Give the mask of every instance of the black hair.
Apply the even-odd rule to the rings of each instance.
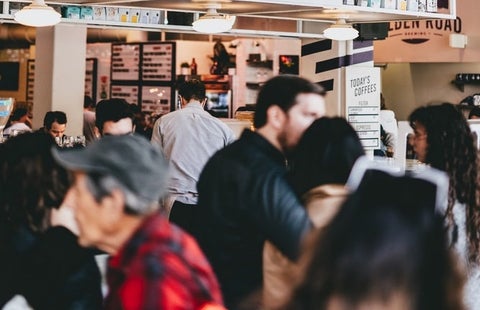
[[[267,122],[267,111],[271,106],[276,105],[280,107],[283,111],[288,112],[290,108],[296,104],[296,99],[298,95],[303,93],[308,94],[312,93],[324,96],[325,92],[321,86],[313,83],[303,78],[293,75],[279,75],[267,81],[261,88],[258,95],[256,103],[256,108],[254,118],[254,125],[256,129],[263,127]]]
[[[426,128],[427,149],[425,163],[448,174],[450,181],[448,203],[446,215],[447,223],[451,229],[454,225],[453,216],[453,207],[456,201],[465,204],[467,234],[468,238],[468,252],[470,261],[480,262],[480,236],[478,232],[480,228],[480,211],[478,200],[480,196],[478,182],[478,166],[479,162],[477,150],[471,130],[463,114],[456,109],[454,105],[446,103],[418,108],[412,112],[409,118],[410,125],[415,129],[419,123]]]
[[[345,184],[352,168],[355,162],[360,156],[364,155],[364,150],[356,132],[348,123],[344,118],[337,117],[333,118],[323,117],[313,122],[303,135],[298,144],[293,154],[292,161],[291,181],[297,193],[300,197],[314,187],[325,184]]]
[[[84,96],[84,103],[83,107],[86,108],[92,108],[92,109],[96,107],[96,105],[92,98],[89,96]]]
[[[435,185],[424,180],[407,177],[394,177],[384,172],[371,170],[365,176],[356,192],[347,200],[331,223],[322,231],[318,231],[311,245],[312,255],[306,269],[303,281],[295,290],[292,299],[285,309],[326,309],[329,302],[334,298],[339,299],[346,305],[345,309],[355,309],[362,303],[375,301],[387,303],[394,296],[400,295],[408,305],[406,309],[414,310],[463,309],[461,292],[463,281],[447,244],[442,217],[434,212],[436,191]]]
[[[206,89],[204,83],[196,79],[192,79],[192,80],[185,81],[185,82],[179,85],[178,90],[179,95],[183,97],[187,102],[191,100],[192,99],[200,101],[203,101],[206,97]]]
[[[54,139],[47,133],[40,131],[32,133],[26,133],[10,138],[0,146],[0,224],[12,227],[24,225],[35,232],[44,232],[49,226],[51,209],[59,207],[70,185],[70,179],[66,170],[56,163],[51,153],[51,148],[56,146]]]
[[[11,121],[17,121],[21,119],[24,116],[28,114],[28,109],[26,108],[16,108],[12,113],[10,117]]]
[[[475,116],[475,117],[480,118],[480,107],[476,106],[472,108],[469,113],[468,118],[471,119]]]
[[[126,100],[118,98],[109,99],[101,100],[97,105],[95,113],[96,115],[95,124],[101,133],[102,132],[104,123],[108,121],[116,122],[122,119],[126,118],[130,118],[133,124],[134,115],[129,104]]]
[[[46,113],[44,118],[43,125],[45,129],[50,130],[53,123],[56,122],[59,124],[66,124],[67,122],[67,118],[66,114],[62,111],[50,111]]]

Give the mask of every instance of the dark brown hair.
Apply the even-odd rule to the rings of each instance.
[[[52,137],[47,133],[39,131],[32,133],[25,133],[9,139],[4,143],[0,145],[0,223],[12,227],[24,225],[35,232],[43,232],[50,226],[50,208],[58,208],[62,202],[70,184],[67,171],[55,162],[51,153],[51,148],[56,146]]]
[[[468,240],[468,253],[470,262],[480,262],[480,219],[478,167],[479,163],[477,150],[472,133],[466,120],[462,113],[455,108],[452,104],[444,103],[445,104],[416,108],[409,117],[410,124],[414,129],[417,124],[425,126],[427,137],[427,150],[425,162],[433,167],[444,171],[448,174],[450,181],[447,211],[445,215],[447,224],[454,230],[453,213],[453,207],[456,201],[465,205],[467,236]]]

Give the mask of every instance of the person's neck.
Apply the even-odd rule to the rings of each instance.
[[[202,103],[198,100],[192,99],[190,101],[185,103],[185,105],[183,105],[183,107],[187,106],[187,105],[192,103],[196,103],[202,106],[203,107]]]
[[[268,126],[264,126],[260,128],[255,131],[263,137],[278,150],[283,153],[283,150],[279,140],[277,131],[272,128]]]
[[[98,246],[99,248],[108,253],[113,255],[119,252],[122,247],[130,240],[134,233],[135,233],[142,223],[144,218],[142,217],[124,214],[116,223],[111,232],[111,233],[105,235],[102,241]]]

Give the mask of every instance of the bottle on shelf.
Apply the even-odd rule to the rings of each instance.
[[[197,63],[195,62],[195,58],[192,58],[192,61],[190,65],[190,70],[191,75],[197,75]]]

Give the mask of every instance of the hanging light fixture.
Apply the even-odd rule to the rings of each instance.
[[[44,0],[33,0],[31,4],[22,8],[22,9],[14,14],[14,20],[19,23],[28,26],[37,27],[52,26],[59,23],[61,19],[61,15],[57,12],[51,7],[45,4]]]
[[[332,25],[328,28],[323,31],[323,35],[327,38],[332,40],[343,41],[348,40],[352,40],[358,37],[359,33],[358,30],[354,29],[351,25],[346,23],[345,19],[341,18],[342,19],[338,19],[336,23]]]
[[[219,33],[228,31],[232,29],[234,22],[235,24],[236,17],[225,14],[221,14],[217,12],[217,9],[220,8],[220,4],[216,3],[207,3],[207,12],[202,16],[192,23],[192,26],[195,31],[203,33]]]

